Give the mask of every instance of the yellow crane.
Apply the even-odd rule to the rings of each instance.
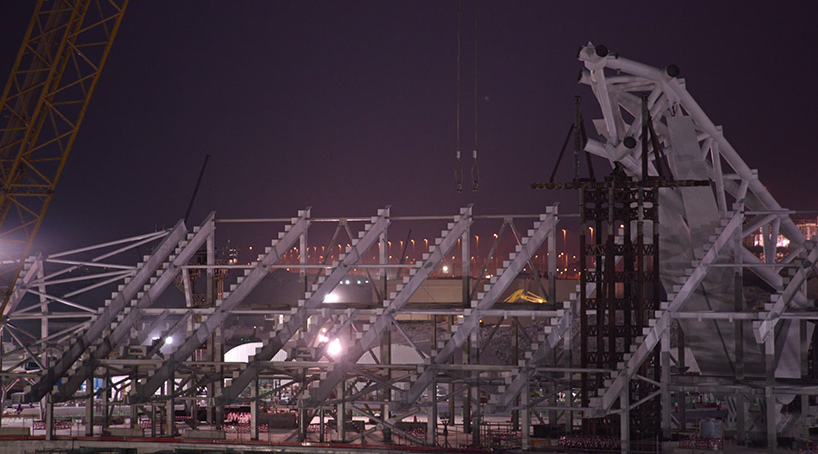
[[[520,302],[543,303],[547,303],[546,299],[523,289],[519,289],[507,297],[503,302],[512,303]]]
[[[0,101],[0,296],[2,300],[0,315],[5,316],[8,302],[40,226],[81,124],[89,102],[121,22],[128,0],[39,0]]]

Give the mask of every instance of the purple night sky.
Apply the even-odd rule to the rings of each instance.
[[[818,5],[813,2],[608,2],[478,1],[477,135],[481,173],[480,192],[454,192],[456,35],[456,1],[133,1],[128,10],[34,249],[62,249],[131,235],[174,224],[185,212],[205,154],[212,155],[191,219],[196,223],[211,209],[220,217],[289,217],[308,205],[316,216],[369,216],[390,203],[393,215],[450,215],[471,202],[477,214],[537,213],[556,200],[557,194],[529,189],[532,182],[547,180],[573,115],[573,95],[583,95],[585,119],[597,118],[598,107],[589,88],[575,83],[582,65],[575,59],[578,46],[592,40],[630,59],[656,66],[679,65],[688,89],[745,160],[785,208],[818,209],[814,129],[818,125],[816,67]],[[469,170],[474,139],[472,48],[473,2],[463,1],[462,141],[464,171]],[[0,7],[0,75],[5,83],[32,12],[33,0],[5,0]],[[564,211],[576,211],[576,194],[562,194]]]

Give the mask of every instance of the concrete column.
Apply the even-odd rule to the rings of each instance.
[[[165,408],[166,436],[171,437],[175,436],[175,403],[173,399],[174,395],[175,375],[172,371],[166,384],[166,396],[167,398]]]

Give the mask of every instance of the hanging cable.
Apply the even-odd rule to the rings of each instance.
[[[479,185],[479,168],[477,146],[477,116],[478,108],[477,73],[477,12],[476,8],[477,4],[477,0],[473,0],[474,8],[473,39],[474,81],[474,146],[471,172],[473,187],[472,185],[473,192],[477,192]]]
[[[456,153],[455,172],[456,192],[462,192],[462,185],[463,175],[461,161],[460,125],[461,71],[461,1],[457,0],[457,60],[456,115]]]

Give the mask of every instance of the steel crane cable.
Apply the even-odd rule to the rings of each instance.
[[[479,167],[477,149],[477,115],[478,111],[477,74],[477,12],[476,8],[477,4],[477,0],[474,0],[473,45],[473,58],[474,66],[473,70],[474,82],[474,145],[472,165],[471,169],[472,183],[472,188],[473,192],[477,192],[479,185]]]
[[[462,192],[462,183],[463,175],[461,161],[460,125],[461,73],[461,1],[457,0],[457,53],[456,100],[456,153],[455,172],[456,192]]]

